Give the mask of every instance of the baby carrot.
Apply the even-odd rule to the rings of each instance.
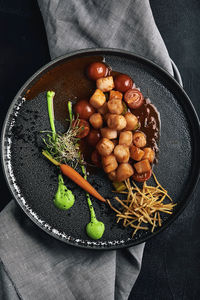
[[[73,181],[83,189],[99,200],[103,202],[107,202],[106,201],[96,190],[96,189],[91,186],[88,181],[84,179],[81,175],[68,165],[64,164],[62,164],[61,163],[60,168],[63,174],[70,178]]]
[[[46,151],[42,151],[42,154],[47,158],[54,164],[60,167],[62,173],[73,181],[83,189],[90,194],[99,200],[103,202],[106,202],[106,200],[97,192],[95,188],[92,187],[88,181],[83,178],[80,174],[71,167],[70,166],[65,164],[61,164],[51,157],[51,155]]]

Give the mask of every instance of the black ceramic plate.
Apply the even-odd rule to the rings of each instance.
[[[8,112],[5,122],[2,135],[2,159],[5,175],[12,194],[25,213],[41,228],[54,237],[75,246],[98,249],[114,249],[126,247],[143,242],[165,229],[183,210],[191,197],[198,180],[200,165],[199,155],[200,149],[200,130],[198,118],[188,96],[175,80],[161,68],[148,60],[128,52],[111,49],[90,49],[69,54],[54,60],[42,68],[28,80],[15,97]],[[66,99],[75,99],[77,87],[82,93],[82,97],[86,96],[83,81],[82,83],[84,62],[90,57],[95,60],[104,57],[108,65],[112,66],[113,70],[129,74],[140,88],[144,95],[149,97],[160,113],[161,121],[161,131],[159,161],[154,170],[159,180],[167,190],[177,205],[172,215],[165,216],[162,227],[156,229],[154,233],[150,231],[138,231],[135,237],[131,239],[131,230],[123,228],[115,222],[115,215],[105,204],[93,199],[94,205],[98,219],[104,222],[106,229],[103,238],[98,241],[93,241],[88,238],[85,232],[85,227],[89,220],[89,213],[84,192],[66,178],[66,183],[73,191],[76,196],[75,205],[67,212],[56,209],[53,204],[53,197],[57,188],[57,171],[41,154],[39,147],[39,131],[49,129],[49,125],[46,106],[46,97],[45,90],[54,89],[58,96],[56,106],[65,116],[66,108]],[[100,171],[90,177],[90,181],[104,197],[111,197],[111,185],[104,174]],[[77,83],[71,82],[70,89],[66,90],[66,83],[72,75],[77,77]],[[25,101],[23,99],[26,94],[29,98],[31,92],[34,99]],[[75,63],[76,67],[72,70],[70,66]],[[61,117],[58,113],[57,120]],[[56,126],[60,126],[58,121]]]

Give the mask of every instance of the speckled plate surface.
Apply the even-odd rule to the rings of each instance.
[[[200,130],[199,121],[190,100],[184,91],[170,75],[158,66],[148,60],[125,51],[110,49],[91,49],[72,53],[59,58],[51,62],[42,68],[29,79],[17,94],[10,107],[6,117],[2,133],[2,164],[9,187],[14,197],[25,213],[41,228],[54,237],[72,245],[92,249],[114,249],[126,247],[143,242],[159,233],[168,226],[183,210],[190,199],[198,180],[200,167],[200,161],[198,156],[200,151]],[[89,220],[89,212],[84,192],[65,177],[65,182],[73,191],[76,197],[75,205],[68,211],[59,211],[53,204],[53,197],[57,188],[57,170],[41,155],[40,142],[40,131],[49,129],[49,125],[46,104],[46,95],[45,90],[34,97],[34,99],[25,101],[24,97],[36,82],[42,82],[49,72],[53,74],[53,70],[77,59],[81,60],[90,56],[94,57],[103,56],[107,64],[117,71],[129,74],[140,88],[144,95],[149,97],[160,113],[161,121],[161,129],[159,161],[154,170],[158,179],[164,186],[177,204],[172,215],[167,215],[163,220],[163,226],[156,229],[154,233],[150,231],[138,231],[132,240],[131,235],[131,230],[123,227],[115,222],[115,214],[104,204],[92,198],[98,219],[104,222],[106,228],[104,236],[98,241],[93,241],[88,238],[85,232],[85,227]],[[89,177],[89,182],[105,197],[112,197],[112,185],[101,170]],[[63,82],[59,77],[53,79],[57,81],[56,89],[62,91]],[[56,124],[58,129],[62,127],[58,120]],[[63,102],[67,96],[63,94]],[[71,95],[67,95],[68,100]]]

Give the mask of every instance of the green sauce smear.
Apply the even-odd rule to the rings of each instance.
[[[103,235],[105,230],[105,226],[103,222],[97,220],[93,206],[91,201],[90,196],[87,192],[86,194],[88,205],[90,212],[91,221],[86,225],[86,232],[89,237],[95,240],[96,240],[100,239]],[[84,173],[84,177],[87,181],[87,176],[86,171],[84,166],[82,164],[81,168],[82,168],[83,175]]]
[[[55,195],[54,199],[54,203],[56,207],[62,210],[67,210],[72,207],[75,201],[75,198],[71,190],[68,189],[64,184],[63,178],[61,174],[59,174],[58,177],[58,189]]]
[[[56,193],[54,197],[54,205],[58,208],[62,210],[67,210],[72,207],[75,201],[75,198],[71,190],[70,190],[64,185],[64,181],[62,176],[60,173],[58,176],[58,188]],[[52,137],[55,142],[56,137],[56,133],[54,121],[54,116],[53,101],[55,94],[55,92],[53,91],[49,91],[48,90],[47,95],[48,112],[49,116],[50,124],[52,132]]]

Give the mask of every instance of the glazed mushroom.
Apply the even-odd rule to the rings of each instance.
[[[87,69],[87,74],[89,78],[89,79],[93,80],[97,80],[99,78],[107,76],[108,72],[108,68],[104,63],[100,62],[94,62],[90,64],[89,65]]]
[[[119,91],[124,93],[125,92],[129,89],[131,89],[133,86],[133,81],[130,76],[129,76],[125,74],[118,74],[115,78],[114,82],[115,86],[115,88]]]
[[[127,104],[130,107],[128,108],[134,109],[138,108],[143,104],[144,100],[144,98],[142,94],[138,89],[134,88],[135,89],[131,89],[127,90],[124,96],[124,99]]]

